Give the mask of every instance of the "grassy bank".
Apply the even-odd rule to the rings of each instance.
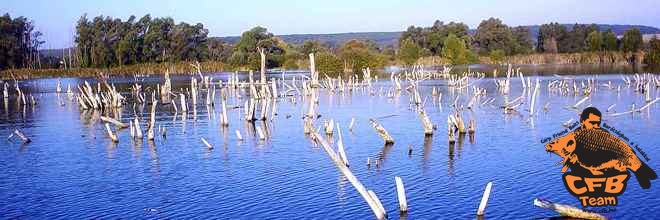
[[[505,57],[502,61],[495,61],[486,56],[480,56],[477,63],[482,64],[496,64],[500,63],[523,64],[625,64],[633,62],[633,60],[637,63],[643,63],[644,56],[644,52],[633,53],[615,52],[584,52],[580,53],[556,53],[558,54],[540,53],[524,54]],[[438,56],[428,56],[417,59],[417,63],[426,66],[451,65],[451,63],[448,59]]]
[[[192,72],[197,72],[196,68],[190,65],[195,63],[193,62],[180,62],[178,63],[149,63],[129,65],[107,68],[82,68],[60,69],[21,69],[3,70],[0,74],[0,79],[30,79],[37,78],[60,77],[93,77],[97,76],[101,73],[114,76],[124,76],[136,74],[164,74],[168,69],[171,74],[188,74]],[[224,63],[217,61],[209,61],[205,62],[200,62],[201,72],[217,72],[224,71],[228,68]]]

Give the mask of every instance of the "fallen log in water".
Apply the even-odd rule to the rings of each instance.
[[[571,206],[562,204],[554,203],[550,201],[537,198],[535,198],[533,202],[535,206],[547,209],[552,210],[560,214],[560,216],[573,218],[586,219],[604,219],[602,220],[608,219],[604,216],[600,215],[596,213],[586,212],[578,208]]]
[[[404,186],[402,180],[399,176],[395,176],[395,181],[397,192],[399,204],[400,212],[404,213],[407,212],[407,203],[405,191]]]
[[[214,148],[211,144],[208,143],[206,139],[202,137],[201,140],[206,146],[208,150],[209,149],[210,150]]]
[[[313,139],[317,140],[326,152],[331,158],[339,170],[346,178],[356,189],[368,204],[374,213],[377,219],[381,220],[387,218],[385,211],[380,202],[373,192],[369,194],[369,190],[356,178],[348,167],[343,164],[337,155],[327,142],[318,133],[312,132]]]
[[[17,129],[15,129],[13,133],[13,134],[12,134],[7,138],[10,139],[12,138],[14,134],[19,137],[23,142],[24,143],[30,143],[31,141],[31,139],[27,137],[24,133]]]
[[[130,126],[117,120],[113,118],[102,116],[100,116],[100,119],[105,122],[110,123],[111,123],[119,128],[127,128]]]
[[[338,138],[338,142],[337,143],[339,156],[345,166],[349,166],[348,160],[346,155],[343,143],[343,139],[342,137],[340,128],[339,123],[336,123],[337,129]]]
[[[486,186],[485,190],[478,208],[477,215],[479,216],[483,216],[487,203],[489,199],[490,194],[492,187],[492,182],[488,182]]]

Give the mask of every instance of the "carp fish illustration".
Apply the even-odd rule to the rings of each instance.
[[[563,158],[557,165],[564,163],[562,170],[563,173],[570,167],[573,172],[579,168],[589,171],[591,175],[602,175],[606,173],[619,172],[626,172],[630,170],[634,173],[641,187],[645,189],[650,188],[651,184],[650,180],[657,179],[657,174],[646,164],[639,158],[628,144],[622,140],[601,128],[592,128],[588,129],[580,127],[564,136],[560,137],[545,145],[546,151],[556,154]]]

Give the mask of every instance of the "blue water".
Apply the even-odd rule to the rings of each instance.
[[[16,138],[0,141],[0,213],[2,219],[212,219],[374,219],[372,211],[355,189],[341,174],[324,150],[303,133],[302,115],[306,112],[308,99],[280,98],[277,102],[278,116],[267,121],[257,121],[253,126],[241,120],[243,109],[229,109],[230,125],[224,129],[220,123],[220,89],[216,95],[215,107],[208,109],[204,104],[205,92],[201,92],[195,119],[191,107],[187,115],[175,114],[172,107],[159,105],[156,125],[167,129],[166,137],[157,136],[154,142],[131,140],[128,129],[119,130],[119,143],[115,144],[109,139],[99,118],[101,112],[81,109],[64,94],[55,94],[55,79],[20,81],[21,88],[35,96],[38,105],[24,108],[16,104],[14,90],[7,104],[4,100],[0,114],[0,136],[7,138],[16,127],[29,136],[33,142],[24,145]],[[562,123],[570,119],[578,120],[580,113],[563,107],[575,104],[582,96],[551,94],[546,85],[557,77],[540,77],[542,85],[536,107],[539,114],[530,118],[528,101],[520,107],[520,114],[504,114],[501,108],[504,98],[497,91],[492,78],[475,81],[476,86],[488,89],[488,94],[480,99],[472,110],[463,111],[463,119],[476,119],[476,133],[473,142],[467,136],[452,147],[448,143],[446,132],[446,117],[453,112],[452,104],[458,95],[460,104],[467,105],[472,90],[451,90],[442,79],[421,82],[422,99],[427,99],[425,109],[437,129],[432,137],[425,139],[418,115],[409,103],[409,93],[403,90],[398,97],[388,98],[385,93],[392,85],[388,79],[374,83],[375,95],[362,88],[343,93],[320,90],[318,127],[325,120],[332,119],[340,124],[351,170],[363,184],[377,194],[391,219],[474,219],[486,183],[493,181],[493,188],[485,215],[485,219],[527,219],[553,217],[556,213],[533,206],[533,198],[540,197],[564,204],[579,206],[579,201],[567,192],[562,182],[558,156],[546,153],[540,140],[564,129]],[[646,163],[656,172],[660,172],[658,131],[660,104],[653,105],[643,112],[610,118],[604,110],[613,103],[617,112],[626,111],[631,104],[644,105],[644,97],[625,86],[620,93],[600,87],[581,107],[591,104],[604,112],[604,122],[620,130],[643,149],[651,160]],[[654,180],[650,189],[644,191],[632,177],[614,213],[604,214],[615,219],[653,219],[659,210],[660,181]],[[394,176],[401,176],[405,185],[409,209],[407,215],[399,215]],[[379,121],[395,139],[395,145],[386,146],[368,122],[369,118],[383,116]],[[111,79],[132,101],[128,86],[132,78]],[[132,103],[122,107],[122,121],[127,123],[134,118]],[[524,94],[516,77],[512,82],[509,100]],[[609,80],[616,84],[621,84],[620,75],[596,76],[599,85]],[[137,105],[136,110],[142,117],[144,131],[150,107]],[[263,142],[257,138],[254,126],[266,127],[268,137]],[[246,95],[241,90],[242,99],[229,95],[228,105],[243,105]],[[189,85],[189,77],[177,77],[175,90]],[[74,86],[86,79],[64,78],[61,83]],[[440,104],[431,94],[432,87],[437,87],[443,95]],[[383,158],[379,167],[366,165],[367,158],[373,159]],[[162,77],[145,79],[145,85],[162,82]],[[201,141],[202,136],[216,148],[209,151]],[[347,129],[352,116],[357,120],[351,133]],[[239,129],[245,140],[238,141],[234,131]],[[497,98],[492,104],[480,105],[490,97]],[[658,97],[660,90],[652,88],[652,98]],[[226,79],[226,74],[215,74],[215,79]],[[548,102],[552,104],[547,112],[541,108]],[[414,149],[408,156],[408,145]]]

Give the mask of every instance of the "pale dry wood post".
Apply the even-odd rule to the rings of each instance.
[[[355,122],[355,118],[353,117],[352,116],[351,121],[348,128],[349,128],[349,131],[351,131],[351,133]]]
[[[533,202],[535,206],[552,210],[558,213],[562,216],[565,217],[581,219],[597,219],[604,220],[609,219],[599,214],[590,212],[586,212],[581,209],[568,205],[561,204],[555,203],[545,200],[541,200],[537,198]]]
[[[15,129],[14,134],[20,138],[24,143],[30,143],[31,141],[31,139],[27,137],[24,133],[17,129]],[[11,139],[11,136],[10,137]]]
[[[318,142],[323,148],[337,166],[340,171],[346,178],[356,189],[364,199],[367,203],[374,213],[377,219],[381,220],[387,218],[387,216],[384,209],[373,192],[368,191],[362,184],[354,175],[348,167],[342,165],[337,155],[327,142],[317,133],[312,133],[313,139],[318,141]]]
[[[378,133],[385,142],[387,144],[392,144],[394,143],[394,139],[391,136],[385,129],[382,125],[381,125],[374,119],[369,119],[372,126]]]
[[[348,167],[349,165],[347,157],[345,151],[342,137],[340,128],[339,123],[336,123],[338,136],[338,141],[337,143],[339,156],[343,163]]]
[[[318,73],[316,72],[315,65],[315,58],[313,53],[311,53],[309,54],[310,66],[310,73],[312,80],[312,87],[316,88],[319,85],[318,80]]]
[[[8,90],[8,84],[6,83],[4,83],[3,96],[4,98],[8,98],[9,97]]]
[[[333,133],[334,122],[331,118],[329,121],[325,121],[324,128],[325,126],[325,133],[328,135],[332,135]]]
[[[136,116],[134,119],[134,123],[136,135],[137,138],[142,139],[143,137],[143,135],[138,118]]]
[[[424,110],[420,110],[420,117],[422,122],[425,135],[433,135],[433,126],[429,118],[425,112]]]
[[[221,120],[221,124],[226,127],[227,126],[229,125],[227,109],[226,108],[226,104],[225,99],[221,97],[222,113]]]
[[[459,132],[459,134],[465,134],[466,132],[465,125],[462,119],[460,112],[457,111],[456,114],[455,118],[455,122]]]
[[[377,205],[381,211],[385,216],[387,216],[386,209],[385,211],[384,207],[380,201],[380,200],[377,196],[372,190],[368,190],[368,192],[371,197]]]
[[[100,119],[105,122],[111,123],[118,127],[119,128],[128,128],[129,126],[124,123],[121,122],[113,118],[102,116],[100,116]]]
[[[478,208],[477,215],[480,216],[484,215],[484,212],[488,202],[492,187],[492,182],[488,182],[486,186],[485,190]]]
[[[261,60],[261,70],[260,81],[262,85],[265,85],[266,83],[266,57],[264,48],[260,48],[258,49],[260,54]]]
[[[452,121],[452,115],[448,116],[447,125],[448,123],[448,140],[450,144],[453,144],[455,141],[455,134],[454,128],[455,126],[453,122]]]
[[[252,97],[254,97],[254,95],[257,95],[252,92],[255,91],[254,84],[253,74],[254,74],[252,70],[250,70],[249,73],[249,86]]]
[[[113,133],[109,125],[109,123],[104,123],[106,129],[108,134],[112,141],[116,143],[119,142],[118,137],[114,134]]]
[[[180,93],[181,106],[182,112],[185,114],[187,111],[187,106],[185,96],[186,95],[182,93],[181,95]]]
[[[475,121],[474,119],[470,119],[468,125],[468,133],[470,134],[474,134],[475,130]]]
[[[155,135],[154,134],[155,118],[155,114],[156,108],[158,101],[154,101],[152,105],[151,113],[150,122],[148,129],[148,140],[154,140]]]
[[[201,140],[206,146],[208,150],[209,149],[210,150],[214,148],[211,144],[210,145],[206,139],[202,137]]]
[[[400,212],[407,212],[407,208],[408,208],[405,191],[404,186],[402,180],[399,176],[396,176],[395,179],[396,186],[399,204],[400,210]]]
[[[276,82],[277,81],[273,80],[271,81],[272,89],[272,96],[273,98],[277,98],[278,96]]]
[[[135,127],[134,129],[133,121],[131,120],[129,120],[130,133],[130,137],[134,139],[135,137]]]

